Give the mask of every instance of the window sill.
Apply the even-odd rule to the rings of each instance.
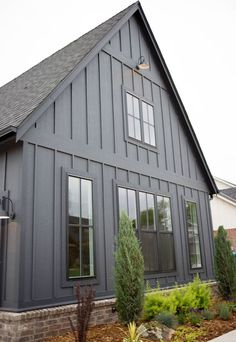
[[[138,147],[140,147],[152,152],[159,153],[158,147],[156,146],[151,145],[142,141],[128,136],[128,137],[125,138],[125,140],[126,142],[137,146]]]

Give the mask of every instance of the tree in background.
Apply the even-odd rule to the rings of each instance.
[[[115,283],[116,307],[119,319],[126,323],[132,322],[138,319],[143,307],[144,293],[144,262],[140,244],[137,238],[131,221],[125,213],[122,213],[120,217],[119,231],[117,241],[117,248],[115,254]]]
[[[224,226],[219,226],[217,233],[215,237],[215,275],[218,282],[218,286],[220,294],[226,299],[232,295],[236,288],[236,264],[235,259],[231,250],[231,244],[227,237],[227,233],[223,227]]]

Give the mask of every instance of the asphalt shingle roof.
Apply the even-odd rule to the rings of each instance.
[[[63,81],[83,59],[120,20],[124,16],[125,16],[134,4],[133,4],[103,23],[44,60],[21,75],[0,88],[0,132],[10,126],[17,127],[40,105],[44,99],[46,99],[59,83]]]
[[[228,197],[234,201],[236,201],[236,187],[231,187],[231,188],[220,190],[220,194],[222,194],[226,196],[227,197]]]

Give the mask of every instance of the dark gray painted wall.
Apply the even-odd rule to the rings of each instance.
[[[202,247],[204,248],[202,278],[213,278],[212,267],[212,248],[211,225],[209,213],[208,187],[202,170],[198,163],[191,139],[171,98],[163,75],[152,51],[148,48],[149,40],[145,33],[140,31],[137,19],[133,16],[103,49],[59,96],[23,138],[23,188],[22,199],[24,204],[22,212],[20,290],[20,308],[33,307],[74,301],[73,281],[68,282],[65,278],[65,181],[64,172],[69,169],[79,175],[87,175],[95,179],[95,233],[96,269],[95,290],[99,297],[113,294],[113,269],[114,237],[117,231],[117,185],[122,184],[133,188],[171,195],[177,270],[173,273],[148,276],[152,285],[158,280],[163,287],[177,282],[185,282],[193,277],[189,269],[183,202],[185,198],[190,198],[198,203]],[[156,125],[157,149],[128,139],[124,100],[124,90],[129,90],[153,103]],[[144,55],[151,65],[151,71],[138,72],[134,69],[140,55]]]
[[[0,236],[0,250],[2,258],[2,265],[0,277],[1,279],[1,288],[0,301],[2,306],[7,308],[9,307],[18,308],[19,271],[20,240],[21,232],[21,224],[20,220],[21,206],[22,176],[22,144],[12,145],[6,145],[8,146],[0,145],[0,196],[6,195],[8,190],[10,191],[10,196],[15,206],[16,220],[7,222],[0,219],[1,238]]]

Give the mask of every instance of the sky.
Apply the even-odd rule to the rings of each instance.
[[[196,134],[210,169],[213,175],[236,184],[236,111],[235,107],[236,91],[236,0],[142,0],[141,4],[168,67]],[[0,87],[6,83],[56,51],[125,8],[134,2],[129,0],[88,0],[84,1],[78,0],[1,0],[0,8]]]

